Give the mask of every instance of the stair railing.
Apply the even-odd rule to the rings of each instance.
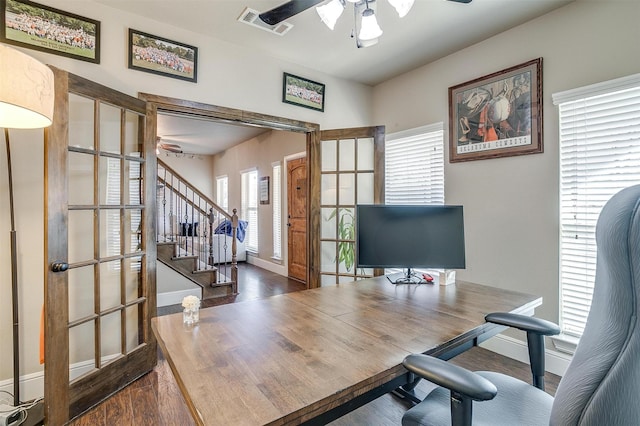
[[[193,256],[197,257],[196,270],[217,270],[216,277],[216,283],[232,282],[234,287],[234,293],[237,293],[237,245],[236,241],[238,222],[237,209],[230,214],[211,200],[165,163],[158,159],[157,194],[158,207],[157,236],[157,242],[175,242],[177,248],[174,257]],[[214,238],[216,228],[227,219],[231,225],[231,245],[227,242],[229,238]]]

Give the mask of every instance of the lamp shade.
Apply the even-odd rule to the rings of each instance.
[[[410,10],[413,6],[414,0],[388,0],[391,5],[395,8],[400,18],[404,17]]]
[[[363,11],[362,15],[361,26],[360,32],[358,36],[359,39],[365,41],[375,39],[381,36],[383,32],[379,26],[376,19],[375,14],[373,10],[368,8]]]
[[[333,30],[338,19],[341,15],[344,10],[344,4],[339,0],[331,0],[330,2],[324,5],[316,7],[316,10],[322,21],[328,27]]]
[[[22,129],[47,127],[52,123],[54,104],[54,78],[52,70],[48,67],[30,56],[0,43],[0,127]]]

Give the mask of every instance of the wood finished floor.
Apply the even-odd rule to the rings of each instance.
[[[167,362],[159,350],[157,366],[150,372],[70,423],[74,426],[148,425],[161,426],[186,426],[195,424],[188,410]],[[203,307],[254,299],[305,289],[303,284],[249,264],[242,263],[239,270],[239,294],[235,297],[207,300],[203,301]],[[391,395],[387,394],[331,423],[332,426],[368,425],[383,426],[398,426],[403,413],[408,409],[407,403]],[[450,362],[474,370],[487,370],[501,372],[530,382],[530,371],[527,365],[481,348],[474,348],[455,358]],[[547,373],[545,378],[548,392],[554,396],[560,377]],[[158,314],[163,315],[181,311],[180,305],[158,308]],[[431,385],[423,381],[416,387],[416,392],[419,396],[429,391]]]

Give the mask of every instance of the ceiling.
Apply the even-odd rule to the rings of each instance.
[[[376,45],[366,48],[357,48],[355,41],[350,35],[354,24],[352,5],[348,3],[333,32],[322,23],[313,7],[287,20],[293,27],[283,37],[237,21],[246,6],[262,12],[283,4],[287,0],[181,0],[178,8],[175,0],[92,0],[105,5],[232,43],[245,51],[253,51],[301,65],[331,75],[369,85],[375,85],[415,68],[434,61],[569,3],[575,0],[474,0],[468,4],[444,0],[417,0],[408,14],[401,19],[387,0],[377,0],[376,15],[384,32]],[[235,134],[236,139],[253,137],[257,133],[244,134],[240,132],[256,132],[257,129],[203,122],[185,124],[174,118],[159,118],[158,134],[167,139],[169,143],[186,144],[185,151],[210,154],[221,150],[217,144]]]
[[[285,0],[181,0],[178,8],[176,0],[93,0],[99,3],[232,43],[242,47],[244,51],[253,50],[332,75],[370,85],[375,85],[400,74],[443,57],[569,3],[574,0],[474,0],[468,4],[442,0],[417,0],[405,18],[399,18],[393,7],[385,0],[377,0],[377,19],[384,32],[378,44],[371,47],[358,49],[350,36],[353,25],[353,14],[350,3],[332,32],[322,23],[313,7],[287,20],[294,27],[282,37],[239,22],[237,19],[246,6],[262,13],[287,1]]]
[[[218,153],[270,130],[263,128],[225,123],[203,118],[197,118],[159,113],[157,123],[157,135],[160,139],[160,143],[173,144],[178,144],[185,155],[210,155]]]

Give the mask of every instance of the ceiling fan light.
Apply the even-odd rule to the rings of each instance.
[[[364,48],[372,46],[377,44],[379,40],[378,38],[367,40],[360,40],[359,37],[356,41],[357,48]]]
[[[358,38],[365,41],[375,39],[381,36],[383,32],[377,22],[374,11],[370,8],[366,8],[362,14],[361,27]]]
[[[344,4],[339,0],[331,0],[329,3],[316,7],[316,10],[322,21],[329,29],[333,30],[338,19],[341,15],[344,10]]]
[[[388,0],[391,5],[395,8],[400,18],[404,17],[409,12],[413,5],[414,1],[415,0]]]

